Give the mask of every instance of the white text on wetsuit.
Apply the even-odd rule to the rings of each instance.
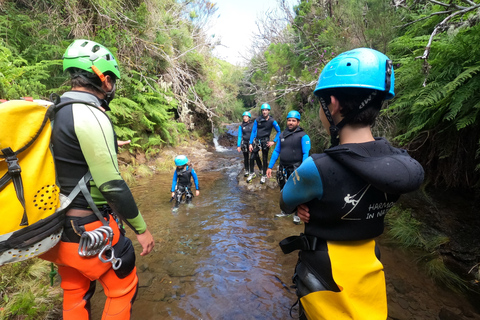
[[[377,217],[381,217],[387,213],[389,209],[393,207],[394,206],[394,202],[380,202],[382,203],[378,203],[370,204],[368,210],[369,211],[366,216],[366,219],[371,219]],[[374,211],[373,214],[369,212]]]

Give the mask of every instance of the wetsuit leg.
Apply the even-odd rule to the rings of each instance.
[[[259,162],[260,163],[259,168],[261,171],[262,165],[259,156],[259,151],[255,151],[255,150],[251,153],[250,160],[250,173],[254,173],[254,165],[256,160],[257,164],[257,166]]]
[[[113,269],[110,270],[99,278],[99,281],[104,288],[104,292],[107,297],[102,317],[102,320],[126,320],[130,319],[133,303],[136,297],[138,286],[138,279],[135,267],[132,272],[120,281],[117,275]]]
[[[268,164],[267,160],[268,160],[269,147],[265,148],[262,148],[262,158],[263,162],[262,173],[264,175],[266,175],[266,172]]]
[[[257,166],[260,172],[263,168],[262,165],[262,163],[259,156],[258,157],[258,152],[257,155],[256,160]],[[252,170],[253,172],[253,167]]]
[[[249,152],[243,152],[244,160],[244,169],[249,172],[250,172],[250,165],[249,156]]]
[[[65,266],[58,266],[58,271],[61,278],[61,286],[63,290],[63,319],[80,319],[84,320],[91,319],[90,299],[93,295],[95,290],[95,281],[91,281],[80,272],[73,268]]]

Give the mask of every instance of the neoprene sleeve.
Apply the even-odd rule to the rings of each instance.
[[[100,186],[99,190],[105,199],[115,212],[138,234],[140,234],[146,231],[146,225],[136,205],[130,190],[122,178],[118,169],[113,128],[106,114],[98,109],[80,104],[73,104],[72,109],[76,135],[92,176],[94,182],[96,186]],[[102,199],[95,199],[98,204]]]
[[[281,192],[280,205],[281,209],[288,214],[293,212],[298,205],[306,203],[315,198],[321,199],[323,195],[323,186],[321,178],[317,168],[312,158],[308,157],[294,173],[290,176]]]

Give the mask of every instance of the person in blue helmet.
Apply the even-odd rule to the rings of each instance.
[[[271,108],[269,104],[265,103],[261,106],[262,115],[257,118],[254,122],[252,132],[249,143],[249,151],[251,152],[250,163],[250,173],[246,181],[250,183],[256,176],[253,170],[254,168],[254,162],[257,158],[257,164],[260,159],[258,154],[261,149],[262,153],[262,170],[260,183],[263,184],[266,182],[266,173],[268,162],[267,163],[268,158],[269,148],[275,144],[278,141],[281,130],[277,122],[269,114]],[[273,141],[270,141],[270,135],[273,128],[277,131],[277,133]]]
[[[254,122],[251,119],[251,113],[247,111],[243,113],[242,118],[243,122],[239,127],[238,132],[237,151],[243,153],[244,159],[244,177],[247,177],[251,170],[253,173],[254,169],[253,167],[250,171],[250,166],[249,155],[250,157],[249,148],[249,143],[251,134],[253,127]],[[257,156],[257,165],[260,171],[262,169],[262,165],[259,158]]]
[[[279,140],[272,154],[266,173],[267,178],[271,178],[272,169],[278,158],[280,158],[280,162],[277,173],[277,180],[281,190],[282,190],[286,182],[295,169],[299,167],[303,161],[307,159],[311,148],[310,139],[304,130],[299,126],[301,117],[298,111],[292,110],[287,115],[287,127],[280,135]],[[294,213],[293,220],[294,224],[300,224],[301,222],[300,218]],[[275,216],[279,217],[283,217],[288,215],[283,211]]]
[[[200,191],[199,184],[197,175],[195,171],[192,167],[188,166],[188,158],[184,155],[179,155],[174,160],[176,167],[172,180],[171,195],[175,202],[175,208],[177,208],[181,202],[184,195],[187,204],[191,203],[193,196],[191,189],[192,184],[191,180],[193,176],[193,178],[196,190],[195,196],[200,196]]]
[[[300,303],[300,319],[332,319],[387,320],[387,303],[385,279],[379,251],[374,239],[383,233],[385,216],[401,195],[418,189],[423,182],[424,172],[420,164],[405,151],[394,147],[384,138],[374,138],[371,129],[379,113],[384,101],[394,97],[394,75],[391,61],[385,54],[372,49],[360,48],[342,53],[330,61],[321,72],[314,94],[319,98],[321,106],[319,115],[323,126],[330,132],[332,146],[320,154],[315,154],[305,160],[286,183],[281,193],[280,206],[287,214],[297,210],[298,215],[305,224],[304,233],[286,238],[279,243],[284,254],[300,250],[293,280]]]

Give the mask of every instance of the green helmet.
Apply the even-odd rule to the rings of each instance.
[[[111,72],[119,79],[121,78],[117,62],[111,52],[104,46],[93,41],[82,39],[77,39],[67,49],[63,57],[63,69],[64,71],[72,67],[81,69],[99,75],[94,69],[96,68],[101,74],[105,74],[107,72]]]

